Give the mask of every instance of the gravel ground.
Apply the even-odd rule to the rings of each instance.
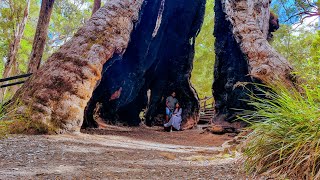
[[[0,140],[0,179],[231,179],[248,179],[240,171],[237,161],[239,157],[238,153],[226,150],[229,145],[224,141],[233,139],[227,136],[217,136],[210,134],[201,134],[201,132],[196,130],[170,133],[162,132],[158,129],[144,128],[123,128],[105,131],[97,130],[89,130],[90,134],[64,135],[49,136],[45,135],[39,136],[27,136],[23,135],[15,136]],[[210,141],[211,137],[215,141]]]

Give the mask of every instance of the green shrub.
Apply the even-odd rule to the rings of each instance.
[[[302,94],[293,89],[289,89],[279,86],[272,88],[275,92],[263,92],[270,98],[266,99],[257,97],[253,97],[249,104],[255,107],[256,111],[247,111],[239,118],[250,123],[250,130],[252,131],[247,137],[243,145],[244,159],[244,163],[246,170],[250,173],[265,173],[271,175],[286,177],[290,177],[296,179],[320,179],[320,89],[319,83],[312,86],[305,85],[302,88],[305,92]]]

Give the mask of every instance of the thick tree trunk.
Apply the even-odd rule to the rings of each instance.
[[[294,80],[291,75],[292,68],[286,59],[284,58],[271,47],[267,40],[269,33],[274,31],[279,26],[269,26],[269,23],[277,22],[273,19],[270,22],[269,0],[260,0],[256,1],[248,0],[215,0],[215,29],[214,34],[216,38],[215,47],[216,52],[215,73],[213,88],[213,92],[215,99],[216,116],[214,120],[223,120],[230,121],[235,119],[235,115],[242,109],[250,109],[243,100],[249,98],[248,94],[252,93],[258,93],[251,83],[275,84],[279,81],[288,86],[293,86]]]
[[[94,1],[92,12],[92,16],[101,6],[101,0],[94,0]]]
[[[193,127],[197,122],[199,117],[199,106],[197,94],[192,87],[189,80],[192,69],[192,65],[194,54],[194,40],[200,29],[203,19],[205,4],[205,0],[177,0],[173,1],[159,0],[153,1],[147,1],[142,11],[142,16],[140,20],[132,34],[129,46],[123,57],[115,57],[105,65],[103,77],[98,87],[94,92],[86,110],[84,127],[97,127],[94,116],[96,105],[102,103],[102,108],[100,117],[108,122],[120,121],[132,125],[138,125],[140,122],[139,114],[147,105],[147,90],[151,89],[151,97],[146,116],[146,121],[147,125],[154,125],[154,118],[159,114],[165,114],[165,106],[162,101],[174,90],[177,92],[178,97],[183,109],[183,127],[184,129]]]
[[[273,84],[277,82],[280,82],[288,86],[293,86],[292,72],[292,68],[288,61],[273,48],[267,41],[267,36],[269,31],[270,5],[270,0],[261,0],[257,1],[249,0],[242,0],[238,1],[232,0],[225,0],[225,12],[229,21],[231,22],[234,36],[242,51],[245,55],[248,61],[249,67],[249,76],[259,79],[268,84]]]
[[[48,28],[52,11],[54,2],[54,0],[42,0],[42,2],[39,17],[35,35],[33,43],[32,51],[30,56],[28,68],[28,73],[36,72],[40,65],[43,53],[45,46],[47,36]]]
[[[21,116],[32,123],[41,123],[46,126],[49,130],[59,133],[68,132],[79,132],[81,126],[83,121],[83,112],[86,105],[89,100],[98,80],[101,78],[101,72],[104,63],[114,56],[119,56],[125,52],[129,41],[131,32],[134,26],[134,22],[138,20],[139,10],[144,0],[112,0],[107,2],[105,6],[99,9],[85,25],[75,34],[73,38],[61,47],[57,52],[53,54],[43,66],[31,77],[15,95],[11,104],[20,103],[14,114],[22,115]]]
[[[17,23],[17,24],[14,30],[14,33],[12,41],[9,46],[9,51],[7,61],[6,61],[4,70],[3,75],[2,77],[4,78],[9,77],[12,73],[12,69],[16,68],[17,69],[19,67],[13,67],[17,65],[16,59],[20,45],[21,39],[22,39],[25,27],[28,17],[29,14],[30,0],[27,0],[25,10],[24,8],[24,13],[22,21]],[[6,89],[8,88],[3,88],[5,89],[1,89],[0,96],[1,101],[6,93]]]

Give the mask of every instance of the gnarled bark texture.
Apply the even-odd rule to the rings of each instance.
[[[292,86],[293,81],[291,73],[293,69],[287,60],[274,49],[267,41],[267,36],[269,31],[270,5],[270,0],[261,0],[257,1],[249,0],[243,0],[239,1],[231,0],[225,0],[225,8],[224,10],[227,16],[227,19],[231,24],[233,28],[232,31],[237,42],[240,44],[240,48],[247,58],[249,66],[249,76],[259,79],[268,84],[273,84],[280,81],[288,86]]]
[[[94,114],[97,104],[103,104],[100,107],[100,117],[106,122],[113,122],[118,121],[126,123],[130,125],[139,125],[140,121],[139,115],[143,108],[148,105],[148,110],[146,114],[146,121],[147,125],[153,125],[155,116],[159,114],[165,114],[165,110],[164,99],[174,90],[178,94],[178,98],[183,108],[183,127],[184,129],[193,127],[197,122],[199,117],[199,106],[197,94],[190,84],[190,76],[192,68],[192,63],[194,55],[194,44],[196,35],[199,33],[203,19],[205,4],[205,0],[177,0],[173,1],[163,0],[145,1],[141,14],[142,14],[131,36],[131,40],[126,51],[123,56],[115,56],[105,64],[103,77],[99,85],[95,90],[86,108],[85,115],[84,127],[99,127],[99,123],[97,123]],[[150,88],[151,96],[150,103],[148,104],[147,92]]]
[[[270,45],[267,40],[271,32],[278,28],[277,22],[271,13],[272,18],[270,21],[270,13],[269,8],[270,4],[270,0],[260,0],[256,1],[248,0],[215,0],[215,27],[214,34],[216,38],[215,46],[216,54],[215,71],[214,75],[213,92],[215,98],[216,120],[223,120],[230,121],[234,119],[238,109],[250,109],[242,99],[249,99],[248,94],[257,92],[251,83],[253,82],[258,83],[273,84],[280,81],[288,86],[292,86],[294,81],[291,75],[292,68],[286,59],[279,54]]]
[[[39,121],[51,129],[58,133],[67,132],[79,132],[83,119],[83,112],[86,105],[89,100],[97,82],[101,77],[102,68],[105,63],[114,56],[119,56],[126,50],[135,21],[138,20],[139,10],[144,0],[112,0],[107,2],[105,6],[99,9],[92,17],[74,36],[71,40],[64,45],[55,53],[47,61],[23,86],[14,96],[12,103],[20,103],[18,109],[14,112],[33,122]]]

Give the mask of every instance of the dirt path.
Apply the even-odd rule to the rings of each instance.
[[[201,134],[201,131],[193,130],[189,131],[166,133],[157,128],[123,128],[116,127],[106,130],[85,131],[88,134],[49,136],[14,136],[7,139],[0,140],[0,179],[113,179],[196,179],[200,178],[205,179],[245,179],[245,177],[239,172],[237,162],[238,154],[231,151],[226,151],[228,144],[223,142],[232,139],[226,135],[220,136],[209,134]]]

